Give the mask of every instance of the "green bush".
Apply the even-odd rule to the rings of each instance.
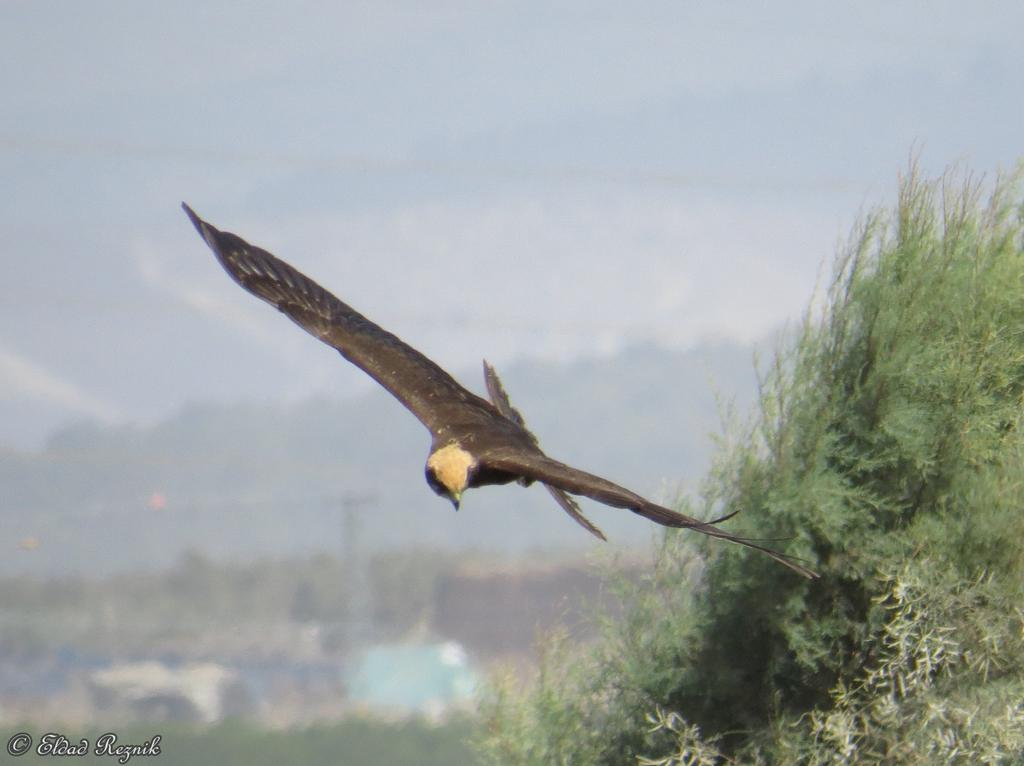
[[[949,179],[924,182],[914,173],[902,181],[895,211],[870,214],[838,261],[824,305],[811,313],[763,377],[759,416],[722,451],[700,497],[684,510],[707,517],[738,508],[746,531],[754,536],[785,539],[788,552],[805,557],[823,576],[807,582],[763,556],[685,533],[667,532],[649,580],[623,589],[626,617],[606,625],[602,642],[585,653],[553,641],[540,679],[523,695],[501,686],[484,705],[488,729],[480,750],[491,762],[507,764],[681,764],[1012,763],[1024,756],[1022,547],[1024,495],[1024,223],[1018,186],[999,179],[983,204],[981,184]]]

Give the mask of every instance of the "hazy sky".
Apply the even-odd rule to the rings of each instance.
[[[756,339],[802,311],[824,264],[863,208],[892,200],[896,177],[915,150],[929,174],[956,162],[988,175],[1017,164],[1024,135],[1024,8],[1016,3],[649,3],[629,8],[624,3],[294,3],[9,2],[0,5],[0,167],[6,192],[0,200],[0,445],[34,447],[53,426],[72,418],[145,422],[171,414],[187,400],[284,399],[357,390],[366,380],[226,278],[177,207],[183,199],[212,222],[271,249],[446,366],[476,373],[482,355],[500,364],[525,355],[558,358],[604,353],[643,340],[683,347],[705,337]]]

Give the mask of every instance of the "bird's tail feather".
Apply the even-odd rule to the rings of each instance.
[[[607,539],[601,530],[584,516],[575,500],[563,491],[550,485],[545,485],[546,488],[559,505],[581,526],[603,541],[607,541]]]
[[[736,511],[709,522],[704,522],[694,518],[651,503],[632,509],[636,513],[667,527],[691,529],[709,536],[721,539],[763,552],[773,559],[805,577],[816,580],[819,576],[816,572],[801,564],[797,558],[780,553],[761,544],[770,541],[744,537],[727,532],[714,525],[735,516]]]

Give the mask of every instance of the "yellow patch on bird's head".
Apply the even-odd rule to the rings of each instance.
[[[472,455],[456,443],[451,443],[437,450],[430,455],[427,462],[427,468],[448,493],[457,502],[462,492],[467,488],[469,472],[476,462]]]

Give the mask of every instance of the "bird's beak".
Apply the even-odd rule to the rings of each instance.
[[[456,493],[452,495],[451,494],[450,498],[454,508],[456,512],[459,510],[461,498],[461,493]]]

